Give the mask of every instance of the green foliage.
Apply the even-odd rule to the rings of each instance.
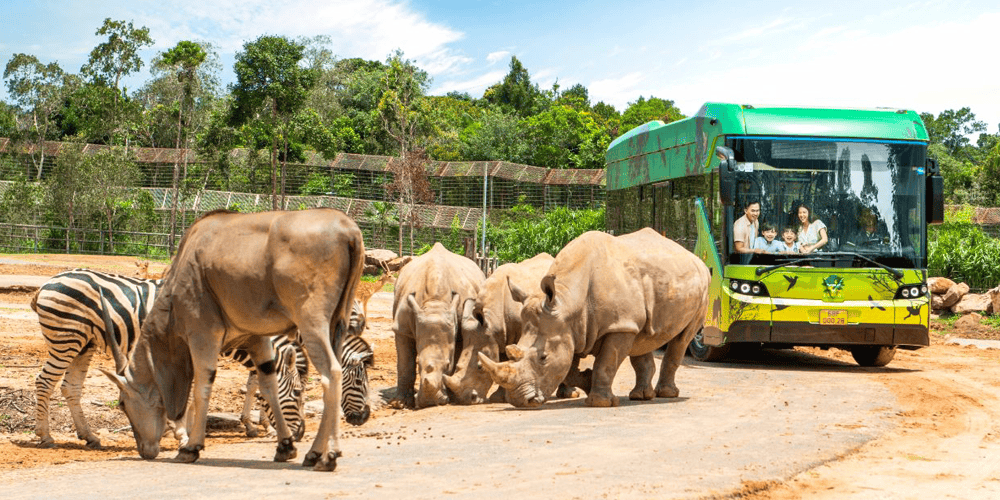
[[[539,215],[534,208],[528,205],[517,205],[511,209],[507,217],[497,225],[487,227],[487,238],[495,256],[502,262],[519,262],[544,252],[555,256],[568,242],[587,231],[603,231],[605,222],[603,209],[594,209],[572,210],[562,207]]]
[[[511,57],[509,72],[502,81],[486,89],[482,98],[488,102],[500,106],[506,111],[514,113],[521,117],[527,117],[536,114],[549,105],[543,92],[539,90],[538,86],[531,83],[530,76],[527,70],[516,57]]]
[[[657,120],[667,123],[669,123],[686,117],[675,106],[673,101],[650,96],[648,100],[641,95],[636,102],[629,103],[628,108],[622,113],[621,123],[622,133],[633,128],[653,120]]]
[[[928,270],[930,275],[947,277],[957,282],[965,282],[973,288],[991,288],[1000,283],[1000,266],[995,265],[1000,261],[1000,241],[987,235],[976,225],[963,222],[949,222],[930,229],[929,236]]]

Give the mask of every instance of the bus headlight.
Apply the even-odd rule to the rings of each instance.
[[[732,279],[730,283],[730,289],[734,292],[747,295],[768,297],[769,293],[765,285],[761,282],[736,279]]]
[[[918,283],[916,284],[904,284],[898,289],[895,298],[898,299],[916,299],[927,295],[928,291],[927,283]]]

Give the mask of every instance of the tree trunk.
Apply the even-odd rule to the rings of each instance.
[[[283,210],[287,209],[285,187],[287,162],[288,146],[287,129],[288,125],[286,121],[285,125],[285,129],[282,134],[283,138],[283,157],[281,163],[281,181],[280,185],[281,195],[281,209]]]
[[[271,198],[272,202],[272,210],[277,210],[277,184],[276,171],[277,167],[276,165],[277,157],[276,159],[277,147],[277,136],[272,135],[271,160],[272,192]],[[272,102],[272,119],[277,117],[277,111],[276,102]]]
[[[180,169],[179,161],[175,158],[172,183],[172,199],[168,240],[168,256],[173,254],[175,239],[177,215],[177,210],[179,198],[178,186]],[[176,148],[180,154],[184,154],[180,150],[181,141],[182,121],[183,101],[179,108],[178,125],[177,129]],[[186,154],[184,159],[186,163]]]

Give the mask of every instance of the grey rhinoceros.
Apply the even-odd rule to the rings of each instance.
[[[505,346],[518,343],[522,333],[521,312],[523,305],[512,297],[508,282],[524,290],[539,290],[539,282],[551,265],[554,259],[549,253],[542,253],[519,263],[508,263],[497,268],[485,281],[474,303],[467,303],[462,327],[463,339],[462,351],[453,374],[445,377],[445,384],[454,397],[454,402],[461,404],[475,404],[485,402],[493,381],[479,362],[476,354],[482,352],[493,361],[506,360]],[[500,391],[491,401],[503,402],[503,395]]]
[[[497,363],[484,354],[479,354],[480,361],[495,382],[506,389],[508,402],[519,407],[533,407],[543,404],[569,372],[576,358],[591,354],[595,356],[590,390],[585,403],[590,406],[617,406],[618,400],[612,391],[612,382],[622,361],[628,355],[636,373],[636,385],[629,394],[630,399],[647,400],[656,397],[675,397],[680,395],[674,377],[690,341],[703,326],[708,305],[709,270],[700,259],[678,244],[647,228],[636,232],[615,237],[602,232],[587,232],[570,242],[558,255],[541,281],[541,291],[528,295],[512,284],[513,297],[524,302],[522,317],[524,330],[518,344],[506,347],[510,361]],[[667,343],[656,388],[652,386],[655,364],[653,351]]]
[[[437,242],[430,251],[414,259],[401,270],[396,280],[393,308],[393,326],[397,355],[397,396],[408,407],[423,407],[448,404],[449,400],[443,381],[443,376],[452,373],[456,348],[466,303],[474,303],[485,277],[484,273],[468,258],[454,254]],[[419,389],[414,397],[414,387],[419,370]]]

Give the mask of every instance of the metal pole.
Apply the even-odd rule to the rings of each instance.
[[[487,258],[485,245],[486,233],[486,220],[487,198],[488,167],[488,162],[484,162],[484,168],[483,172],[484,176],[483,193],[483,206],[482,229],[482,254],[483,260]]]

